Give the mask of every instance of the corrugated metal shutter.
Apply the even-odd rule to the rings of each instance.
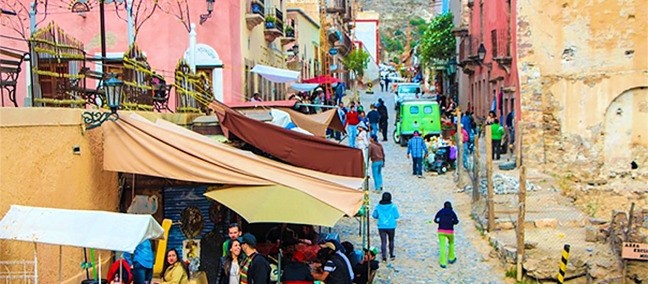
[[[163,197],[164,201],[164,218],[170,219],[174,222],[179,222],[182,211],[189,206],[194,206],[200,209],[204,222],[204,226],[200,235],[195,238],[199,239],[214,228],[214,225],[209,216],[209,212],[211,201],[203,195],[208,187],[204,186],[199,186],[197,187],[183,187],[165,188]],[[186,238],[182,232],[180,225],[173,225],[170,230],[167,249],[176,248],[181,256],[183,242]]]

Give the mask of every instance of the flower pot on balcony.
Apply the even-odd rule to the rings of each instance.
[[[260,3],[254,2],[252,3],[251,4],[251,9],[252,13],[257,14],[261,14],[261,16],[264,12],[264,8]]]
[[[286,37],[290,38],[294,38],[295,36],[295,32],[294,30],[289,28],[290,29],[286,29],[285,34]]]

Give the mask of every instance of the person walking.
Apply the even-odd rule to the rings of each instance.
[[[498,160],[500,159],[501,147],[501,143],[502,137],[504,133],[505,132],[503,127],[499,124],[499,120],[495,117],[493,124],[490,125],[491,129],[492,154],[492,159],[494,160]]]
[[[379,98],[378,100],[378,104],[377,111],[378,111],[380,115],[379,128],[381,130],[383,138],[383,141],[387,141],[387,135],[388,129],[387,131],[388,125],[388,111],[383,100],[384,99]]]
[[[452,264],[456,262],[454,243],[454,235],[453,231],[454,225],[459,223],[457,216],[453,210],[452,205],[449,201],[446,201],[443,208],[436,213],[434,220],[435,223],[439,224],[437,232],[438,232],[440,254],[439,261],[441,267],[446,268],[448,263]]]
[[[238,240],[246,257],[241,264],[240,273],[240,284],[270,284],[270,275],[271,271],[269,263],[266,258],[258,253],[256,249],[257,244],[256,237],[248,232],[239,237]]]
[[[427,156],[428,152],[427,146],[422,138],[421,138],[418,130],[415,130],[412,138],[408,141],[407,152],[407,159],[409,159],[411,154],[413,162],[413,175],[420,177],[418,178],[423,178],[422,171],[422,163],[423,159]]]
[[[151,241],[147,239],[140,243],[136,248],[133,254],[126,252],[123,254],[123,258],[132,266],[133,282],[135,284],[147,284],[151,282],[153,276],[153,272],[154,256],[152,248]]]
[[[349,107],[349,110],[346,115],[345,125],[346,129],[349,139],[349,146],[353,148],[355,148],[356,142],[357,130],[357,126],[360,122],[359,114],[356,110],[355,104],[352,103]]]
[[[382,260],[386,262],[387,250],[387,240],[389,240],[389,253],[391,261],[395,259],[394,246],[395,230],[397,226],[397,221],[400,216],[396,205],[392,203],[392,195],[388,192],[383,192],[381,200],[372,213],[372,217],[377,220],[377,224],[381,241],[381,250]]]
[[[370,131],[371,135],[377,134],[379,129],[379,124],[381,119],[381,115],[377,109],[376,109],[379,104],[380,103],[375,103],[377,104],[371,104],[369,113],[367,115],[368,123],[369,121]]]
[[[382,169],[385,164],[385,156],[383,147],[378,141],[377,135],[373,134],[371,136],[371,141],[369,145],[369,157],[372,163],[371,166],[372,171],[372,175],[374,179],[374,190],[383,190],[383,186]]]

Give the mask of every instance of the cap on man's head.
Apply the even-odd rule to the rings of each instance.
[[[255,248],[257,244],[257,241],[255,236],[249,233],[245,233],[245,234],[238,238],[237,240],[238,240],[240,244],[247,244],[252,247]]]
[[[320,244],[320,247],[323,248],[328,248],[334,251],[336,251],[336,247],[334,243],[330,242],[327,242]]]
[[[375,256],[378,254],[378,250],[377,248],[372,246],[368,249],[365,248],[364,251],[367,252],[371,253],[374,257]]]

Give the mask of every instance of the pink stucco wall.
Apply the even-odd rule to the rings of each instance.
[[[206,0],[189,0],[189,17],[197,26],[197,42],[208,45],[215,49],[224,65],[223,74],[224,102],[232,101],[236,96],[232,95],[242,91],[241,17],[241,2],[237,0],[222,0],[216,1],[212,17],[203,24],[198,24],[201,14],[206,13]],[[149,20],[143,24],[136,37],[136,42],[140,49],[147,55],[148,61],[152,69],[163,75],[168,83],[173,83],[173,73],[178,60],[182,57],[189,45],[189,34],[186,28],[177,18],[158,9],[153,14]],[[50,6],[50,13],[46,19],[39,27],[44,27],[49,23],[53,21],[67,33],[84,43],[88,58],[101,53],[99,10],[98,4],[94,1],[93,10],[85,14],[85,18],[73,13],[63,7]],[[128,48],[127,23],[116,15],[114,4],[106,4],[106,38],[107,54],[118,52],[126,52]],[[18,84],[17,101],[21,107],[27,91],[25,81],[26,74],[24,65]],[[1,38],[0,45],[27,51],[27,43]],[[3,34],[15,37],[20,36],[15,32],[2,26]],[[175,96],[172,95],[170,106],[175,107]],[[88,61],[87,66],[94,70],[94,63]],[[125,12],[122,5],[120,13],[125,19]],[[22,0],[28,8],[30,1]],[[23,23],[28,28],[30,22]],[[5,105],[9,105],[6,98]],[[16,21],[17,17],[10,20]]]
[[[475,1],[471,11],[469,29],[469,34],[477,40],[472,42],[478,44],[472,48],[476,50],[479,43],[483,43],[486,49],[486,56],[482,64],[475,68],[475,73],[469,76],[470,103],[476,114],[484,117],[490,109],[493,98],[494,89],[498,95],[501,87],[515,88],[515,93],[511,94],[505,94],[503,98],[509,98],[508,103],[504,101],[504,116],[514,108],[519,109],[519,83],[516,65],[516,22],[515,18],[516,8],[516,1],[512,0],[510,10],[506,1]],[[510,56],[512,61],[508,70],[493,59],[493,45],[491,33],[492,30],[500,30],[504,32],[502,35],[506,35],[510,30]],[[501,77],[504,79],[493,83],[488,81]],[[511,106],[513,98],[517,107]],[[501,37],[497,40],[507,40]]]

